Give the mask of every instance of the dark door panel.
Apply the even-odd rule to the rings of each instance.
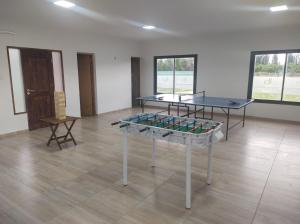
[[[46,125],[39,119],[46,117],[54,116],[54,80],[53,73],[52,56],[51,51],[46,50],[28,49],[21,49],[22,66],[24,79],[24,86],[26,98],[26,103],[28,118],[29,129],[32,130],[43,127]]]
[[[135,99],[139,97],[140,97],[140,58],[136,57],[132,57],[131,60],[131,69],[132,77],[131,75],[132,89],[132,107],[138,106],[139,104],[139,102]]]
[[[80,93],[80,97],[81,115],[84,116],[92,116],[96,115],[95,104],[94,72],[94,65],[93,56],[92,54],[88,54],[78,53],[77,56],[78,64],[79,86]]]

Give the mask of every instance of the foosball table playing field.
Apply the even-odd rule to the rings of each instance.
[[[192,145],[197,146],[200,148],[208,147],[208,151],[207,184],[211,184],[212,176],[212,144],[219,141],[224,137],[221,128],[223,123],[210,120],[178,117],[154,113],[143,113],[141,114],[133,115],[117,122],[112,123],[112,125],[119,125],[120,129],[123,133],[123,185],[127,187],[128,181],[128,133],[145,136],[144,137],[152,139],[152,166],[155,167],[156,149],[156,139],[158,139],[181,144],[186,145],[186,187],[186,208],[191,208],[191,165]]]

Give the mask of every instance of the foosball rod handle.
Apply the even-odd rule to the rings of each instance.
[[[164,134],[163,133],[162,137],[166,137],[172,134],[173,134],[173,132],[169,132]]]
[[[131,125],[129,124],[124,124],[119,126],[121,127],[119,128],[123,128],[129,126]]]
[[[151,128],[148,127],[144,128],[138,131],[141,133],[146,131],[150,129]]]
[[[114,126],[121,123],[122,122],[119,121],[111,123],[111,126]]]

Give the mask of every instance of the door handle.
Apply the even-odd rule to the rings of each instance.
[[[27,89],[26,91],[28,96],[29,95],[34,92],[36,92],[36,90]]]

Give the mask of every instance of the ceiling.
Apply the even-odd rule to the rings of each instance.
[[[215,32],[224,32],[241,30],[258,29],[281,26],[296,25],[300,24],[300,0],[186,0],[72,0],[77,6],[71,9],[65,9],[52,4],[53,0],[0,0],[0,19],[1,23],[10,23],[23,26],[34,26],[44,28],[48,28],[70,30],[94,33],[103,33],[123,37],[139,39],[164,38],[178,36],[183,37]],[[269,12],[269,6],[287,4],[291,10],[283,12],[273,13]],[[152,31],[146,31],[140,28],[145,24],[154,25],[159,29]],[[0,23],[0,30],[8,29],[10,27],[2,27]]]

